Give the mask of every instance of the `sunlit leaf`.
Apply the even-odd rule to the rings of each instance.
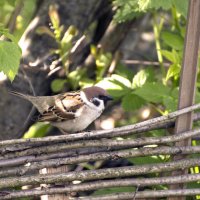
[[[172,1],[170,0],[163,0],[165,1],[161,0],[139,0],[138,3],[140,11],[146,11],[150,9],[157,9],[161,8],[165,10],[168,10],[172,5]]]
[[[54,38],[54,34],[52,32],[48,27],[44,26],[39,26],[36,30],[37,34],[42,35],[42,34],[46,34],[52,37],[53,38]]]
[[[184,39],[179,35],[171,32],[165,31],[166,32],[162,32],[161,37],[166,44],[172,48],[178,50],[182,50],[184,45]]]
[[[135,89],[134,93],[144,99],[149,102],[159,103],[162,102],[163,98],[164,98],[169,95],[170,91],[170,88],[167,87],[160,83],[147,83],[143,85],[144,86],[136,89]]]
[[[189,1],[187,0],[181,0],[181,2],[180,4],[180,0],[172,0],[172,1],[176,8],[178,12],[182,14],[186,19],[187,15]]]
[[[44,137],[49,129],[50,129],[50,124],[42,122],[38,122],[36,123],[30,127],[28,131],[25,134],[23,138],[31,138],[40,137]]]
[[[144,85],[147,79],[148,74],[147,73],[145,70],[141,70],[133,77],[132,86],[133,88],[142,87],[140,86]]]
[[[179,64],[175,64],[171,65],[167,72],[166,79],[167,82],[171,77],[174,77],[176,79],[179,77],[181,68]]]
[[[55,30],[56,29],[60,26],[60,20],[57,9],[57,7],[54,3],[54,5],[50,5],[49,10],[49,16],[51,20],[52,24]]]
[[[0,23],[0,33],[5,36],[5,37],[9,39],[17,45],[18,41],[17,40],[14,36],[15,35],[10,34],[8,29],[7,29],[2,25]]]
[[[173,63],[180,63],[180,58],[178,54],[175,50],[170,51],[166,50],[161,50],[161,54],[168,60]]]
[[[52,81],[51,84],[51,88],[53,92],[60,92],[63,88],[63,87],[66,82],[66,80],[64,79],[56,79]]]
[[[128,88],[131,88],[131,82],[127,79],[119,75],[115,74],[114,73],[111,77],[111,79],[115,80],[121,83]]]
[[[108,78],[106,78],[104,79],[97,84],[99,86],[105,89],[114,97],[122,97],[130,92],[131,92],[131,82],[127,79],[121,76],[115,74]]]
[[[70,26],[64,34],[64,35],[61,41],[61,44],[66,43],[67,43],[71,42],[73,38],[77,35],[78,31],[74,26]]]
[[[21,55],[21,51],[18,45],[15,43],[7,41],[0,41],[0,71],[3,71],[8,77],[11,81],[13,81],[15,77],[18,72],[20,61]]]
[[[79,87],[79,83],[82,78],[84,78],[84,75],[86,71],[86,69],[80,68],[77,69],[73,71],[68,74],[67,79],[70,84],[70,85],[74,90],[78,88]]]

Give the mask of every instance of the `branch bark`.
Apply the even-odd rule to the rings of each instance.
[[[187,196],[196,195],[200,193],[200,189],[185,189],[181,190],[169,190],[147,191],[143,191],[135,193],[122,193],[107,195],[98,196],[94,197],[85,197],[71,198],[71,200],[108,200],[106,199],[113,200],[131,200],[139,198],[139,199],[148,198],[158,198],[165,197],[178,196],[180,199],[180,196]]]
[[[67,181],[82,180],[80,181],[93,180],[109,178],[115,178],[124,177],[143,174],[156,173],[169,171],[177,169],[183,169],[191,167],[198,165],[200,165],[200,159],[192,158],[191,159],[187,159],[183,160],[164,163],[156,164],[148,164],[139,166],[123,167],[112,168],[104,169],[92,170],[77,172],[72,172],[56,174],[38,175],[32,175],[20,177],[5,178],[1,178],[0,181],[0,189],[4,188],[20,186],[27,185],[32,184],[30,185],[35,185],[43,183],[47,184],[48,183],[64,183]]]
[[[16,191],[2,191],[0,197],[2,200],[7,199],[19,198],[21,197],[40,196],[46,194],[53,194],[68,193],[82,191],[89,191],[108,188],[113,187],[118,187],[135,186],[137,187],[148,186],[166,184],[183,183],[187,183],[195,181],[198,181],[200,178],[200,174],[188,174],[190,175],[176,176],[171,177],[150,178],[137,178],[131,179],[131,178],[120,180],[115,180],[117,179],[111,180],[95,181],[73,185],[70,185],[66,187],[44,188],[39,188],[30,190]],[[140,193],[141,192],[136,193],[139,195]],[[193,194],[197,194],[195,193],[193,192]]]
[[[57,152],[63,150],[93,147],[107,147],[108,149],[113,148],[118,148],[122,149],[135,147],[154,144],[163,144],[173,142],[175,142],[198,135],[199,135],[200,131],[200,128],[192,131],[186,132],[176,135],[160,137],[146,137],[134,139],[122,140],[103,139],[99,140],[89,140],[79,141],[64,143],[59,143],[57,144],[33,148],[29,148],[28,150],[18,151],[11,153],[6,153],[5,155],[6,149],[2,153],[3,155],[2,159],[3,158],[13,158],[30,155],[39,155],[42,153],[53,152]]]
[[[35,170],[51,167],[55,168],[64,165],[71,165],[86,162],[98,161],[103,160],[115,160],[121,158],[129,158],[145,156],[158,155],[182,155],[200,153],[200,146],[196,146],[192,147],[190,146],[186,146],[184,147],[162,147],[152,148],[146,147],[141,149],[129,150],[118,151],[110,152],[105,152],[97,153],[86,155],[73,156],[66,158],[60,158],[59,154],[57,154],[57,158],[55,159],[45,160],[38,162],[34,162],[30,163],[29,162],[27,166],[20,166],[11,168],[3,169],[0,172],[0,177],[15,176],[21,176]]]

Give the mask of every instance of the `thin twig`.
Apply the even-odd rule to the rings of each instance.
[[[172,197],[170,196],[192,196],[200,194],[200,189],[181,189],[179,190],[162,190],[152,191],[145,191],[137,192],[136,197],[136,199],[151,198]],[[106,195],[91,197],[71,197],[70,200],[109,200],[132,200],[134,196],[135,193],[118,193],[116,194]]]
[[[135,60],[122,60],[123,63],[127,64],[142,65],[147,65],[150,66],[148,65],[155,66],[160,66],[160,63],[155,61],[149,61]],[[163,63],[163,66],[168,67],[170,66],[170,63]]]
[[[136,178],[120,179],[109,180],[95,181],[73,185],[65,186],[67,187],[44,188],[40,188],[28,190],[18,191],[5,191],[1,190],[2,194],[0,192],[0,199],[10,199],[24,197],[36,196],[40,196],[46,194],[55,194],[75,192],[86,191],[91,191],[95,190],[108,188],[113,187],[121,187],[134,186],[132,187],[144,186],[161,185],[166,184],[183,183],[187,183],[197,181],[200,179],[200,174],[188,174],[190,175],[164,177],[154,178]]]
[[[73,156],[66,158],[60,158],[59,154],[58,153],[58,158],[49,160],[45,160],[38,162],[29,163],[29,165],[27,166],[19,166],[11,168],[6,168],[4,171],[3,168],[0,172],[0,177],[3,177],[15,175],[20,175],[20,176],[32,171],[50,167],[57,167],[63,165],[68,165],[86,162],[96,161],[103,160],[113,160],[121,158],[130,158],[142,156],[161,155],[174,155],[178,154],[179,155],[200,153],[200,146],[187,146],[183,147],[161,147],[153,148],[149,147],[138,149],[132,150],[128,150],[109,152],[105,152],[97,153],[86,155]]]
[[[106,147],[110,149],[111,148],[118,148],[122,149],[135,147],[154,144],[163,144],[172,142],[176,142],[184,139],[196,136],[200,134],[200,128],[194,130],[182,133],[183,134],[169,136],[159,137],[143,137],[135,139],[117,140],[108,139],[88,140],[83,140],[71,142],[54,144],[45,146],[37,147],[30,148],[26,150],[13,152],[4,154],[6,153],[4,152],[9,152],[9,149],[1,149],[2,158],[14,158],[22,156],[33,155],[39,155],[42,153],[56,152],[64,150],[73,149],[93,147]]]
[[[54,153],[44,153],[36,156],[36,155],[25,156],[19,157],[14,157],[10,159],[4,159],[0,160],[0,167],[10,167],[22,165],[33,162],[37,162],[45,160],[53,159],[58,158],[65,158],[71,156],[69,157],[84,155],[93,154],[91,153],[106,152],[110,150],[110,149],[104,147],[102,148],[92,148],[76,149],[65,151],[61,151]]]
[[[120,167],[94,170],[90,170],[77,172],[76,171],[72,172],[58,174],[36,175],[32,175],[20,177],[1,178],[0,181],[0,189],[4,188],[20,186],[27,185],[34,185],[44,183],[44,184],[53,183],[63,183],[67,181],[81,180],[82,181],[91,180],[95,180],[109,178],[114,178],[125,177],[129,176],[145,174],[162,172],[174,170],[179,169],[183,169],[191,167],[198,165],[200,165],[200,159],[198,158],[192,158],[190,159],[180,160],[175,162],[171,162],[155,164],[149,164],[137,166]]]

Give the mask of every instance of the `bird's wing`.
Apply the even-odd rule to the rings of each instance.
[[[49,107],[49,108],[40,115],[38,120],[41,121],[57,122],[62,121],[70,120],[74,119],[79,116],[82,110],[84,104],[81,99],[79,94],[75,93],[67,93],[65,94],[59,95],[56,99],[54,105]]]

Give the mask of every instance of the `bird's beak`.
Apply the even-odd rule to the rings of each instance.
[[[110,96],[106,96],[106,100],[109,101],[114,99]]]

